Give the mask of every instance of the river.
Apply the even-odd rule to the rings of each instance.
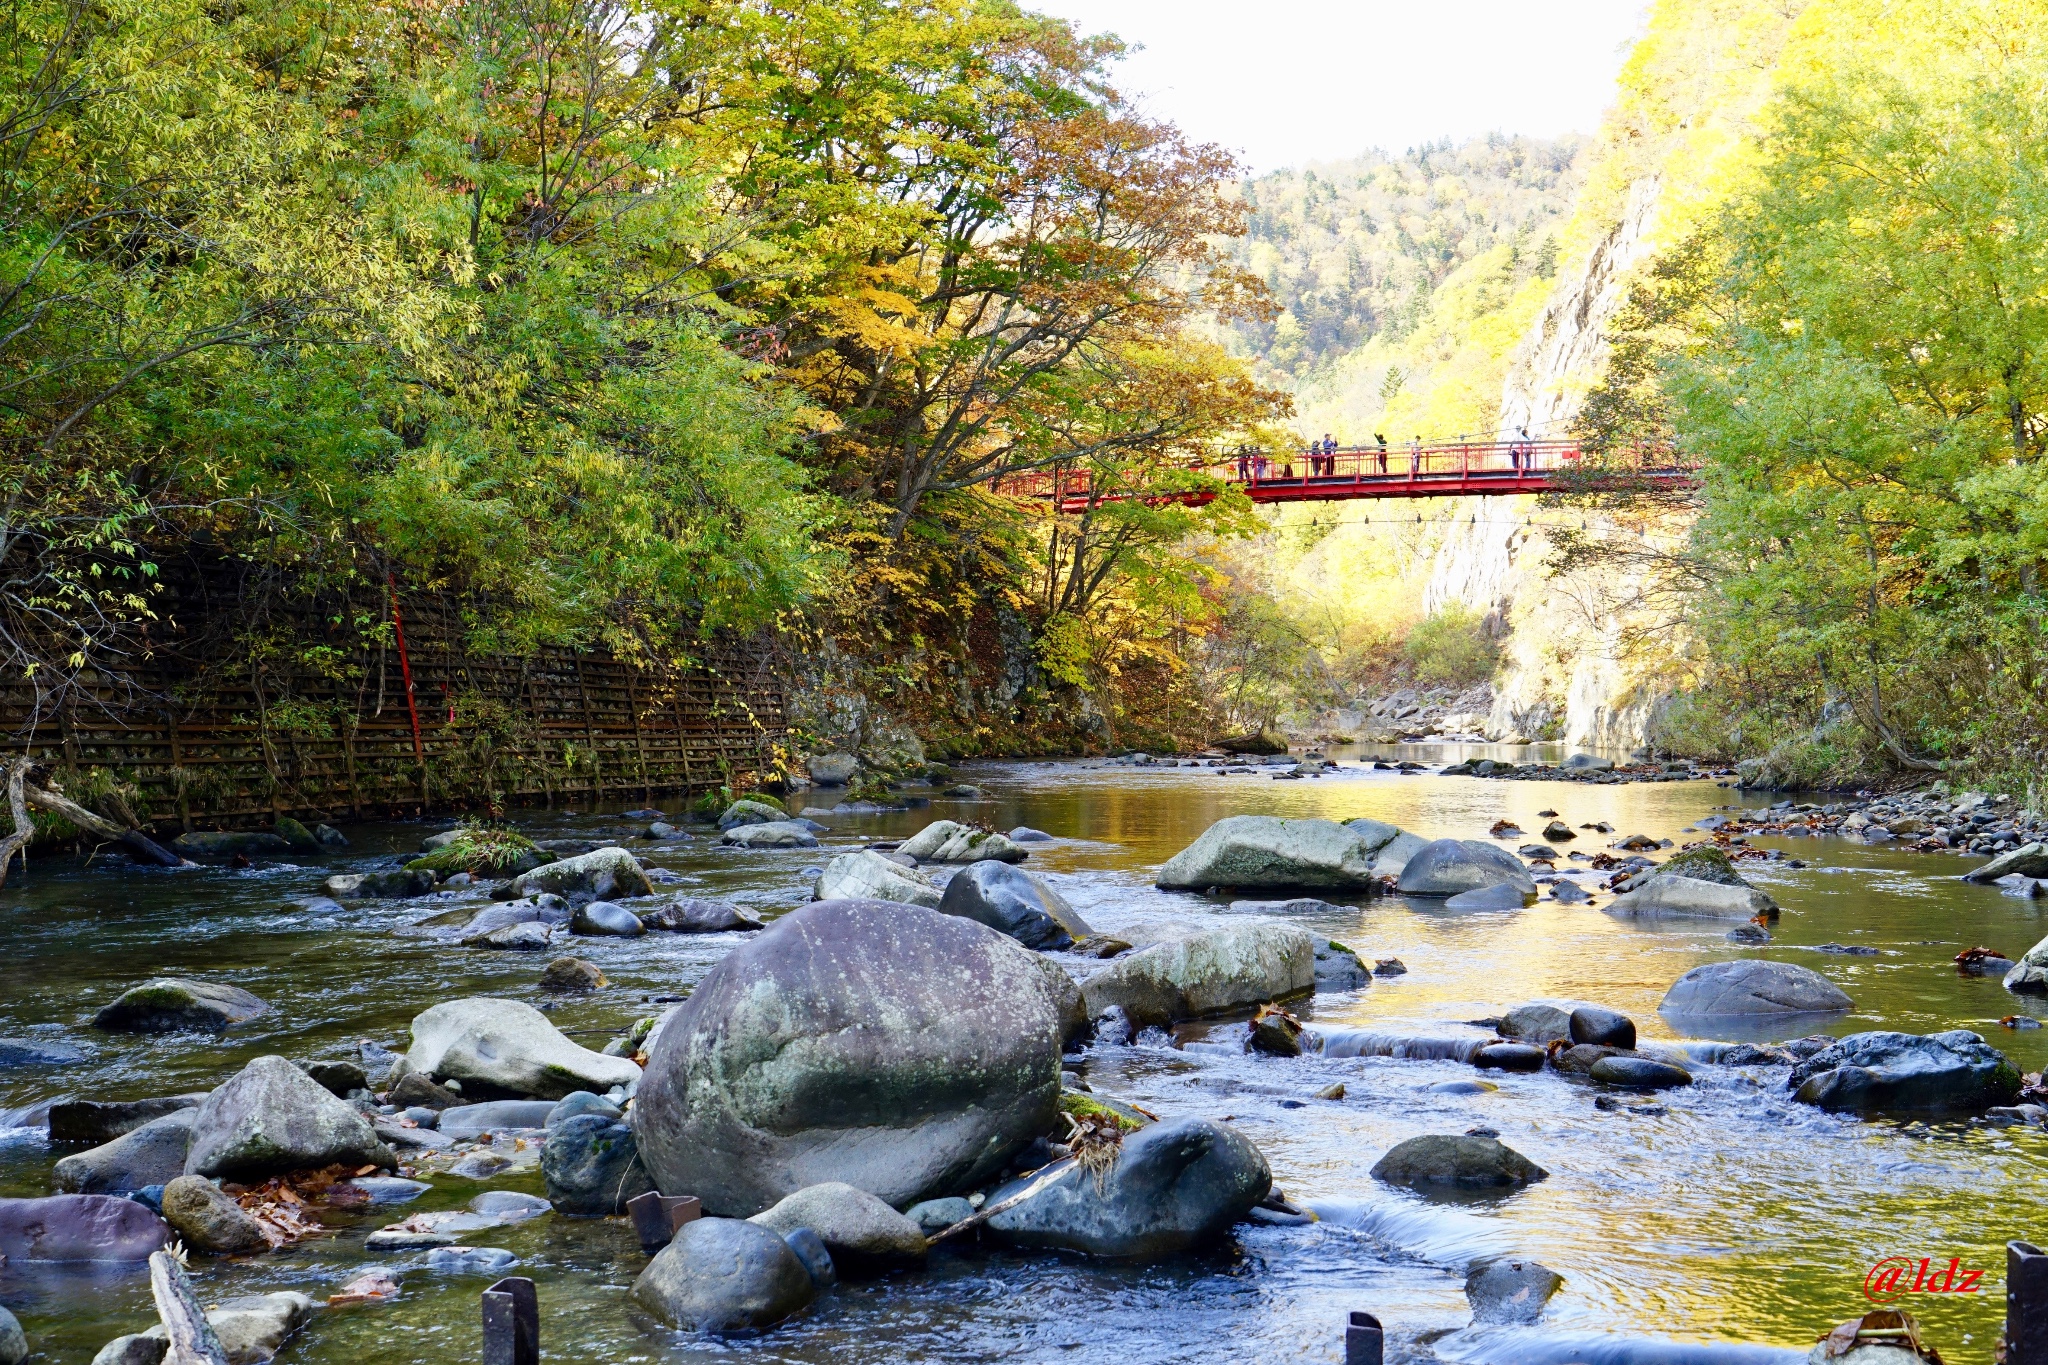
[[[1477,1072],[1454,1061],[1244,1055],[1226,1027],[1195,1026],[1147,1046],[1093,1049],[1084,1070],[1091,1087],[1168,1115],[1229,1119],[1264,1148],[1281,1188],[1321,1216],[1311,1227],[1242,1226],[1232,1242],[1195,1257],[1136,1267],[974,1248],[937,1253],[926,1270],[843,1286],[765,1337],[722,1342],[674,1335],[632,1311],[626,1293],[644,1260],[624,1222],[548,1218],[466,1239],[512,1250],[539,1286],[547,1358],[607,1362],[1338,1361],[1346,1311],[1368,1309],[1388,1324],[1392,1359],[1428,1349],[1449,1360],[1541,1359],[1537,1341],[1465,1330],[1464,1269],[1476,1256],[1532,1256],[1566,1277],[1538,1334],[1559,1348],[1588,1332],[1807,1348],[1825,1328],[1862,1312],[1866,1268],[1898,1254],[1985,1270],[1981,1292],[1909,1301],[1951,1363],[1987,1359],[2003,1317],[2004,1242],[2046,1232],[2048,1133],[1833,1116],[1788,1101],[1782,1069],[1699,1066],[1695,1086],[1658,1097],[1661,1115],[1595,1108],[1596,1086],[1580,1078]],[[402,1048],[411,1016],[442,999],[497,993],[537,1002],[540,956],[461,949],[407,931],[422,920],[483,901],[480,890],[321,914],[307,910],[325,876],[416,845],[438,823],[349,826],[353,847],[325,860],[169,873],[51,858],[0,892],[10,948],[0,966],[0,1035],[63,1036],[93,1049],[86,1065],[1,1072],[0,1195],[45,1194],[57,1155],[21,1111],[55,1097],[128,1098],[210,1088],[254,1055],[353,1058],[358,1038]],[[1668,984],[1694,964],[1756,953],[1818,969],[1857,1001],[1828,1031],[1976,1029],[2029,1072],[2048,1062],[2048,1032],[2002,1029],[2000,1016],[2041,1009],[1954,969],[1953,955],[1980,942],[2016,957],[2044,934],[2040,904],[1955,880],[1974,860],[1804,837],[1773,842],[1810,866],[1744,865],[1786,911],[1770,945],[1738,949],[1715,926],[1636,928],[1579,905],[1469,914],[1395,897],[1333,907],[1298,922],[1409,971],[1304,1008],[1310,1028],[1475,1036],[1462,1022],[1543,997],[1592,1000],[1631,1014],[1649,1043],[1679,1039],[1655,1008]],[[1152,889],[1156,866],[1226,814],[1376,818],[1429,837],[1480,837],[1503,817],[1534,834],[1539,809],[1664,839],[1743,795],[1705,781],[1600,786],[1409,775],[1352,767],[1316,781],[1045,761],[962,766],[989,799],[833,819],[824,850],[735,853],[710,840],[630,847],[686,879],[672,890],[729,898],[772,916],[808,898],[802,870],[867,839],[908,835],[935,817],[1038,827],[1057,837],[1031,856],[1096,928],[1230,916],[1228,901]],[[399,1301],[326,1310],[278,1357],[282,1365],[440,1365],[480,1359],[476,1279],[429,1273],[421,1257],[373,1258],[360,1245],[388,1211],[282,1252],[226,1263],[194,1259],[204,1300],[285,1287],[324,1297],[366,1264],[407,1268]],[[84,1365],[107,1339],[154,1322],[144,1276],[6,1266],[0,1289],[47,1365]],[[614,984],[554,1010],[555,1023],[592,1048],[694,983],[740,936],[575,940]],[[1368,1169],[1397,1140],[1482,1125],[1549,1170],[1549,1179],[1508,1196],[1433,1201],[1376,1184]],[[90,1030],[94,1009],[154,974],[232,981],[271,1002],[275,1012],[225,1036],[124,1037]],[[633,825],[614,814],[532,811],[513,815],[536,837],[622,835]],[[532,1171],[481,1186],[449,1178],[403,1212],[459,1207],[481,1188],[542,1189]],[[1501,749],[1403,746],[1402,757],[1502,756]],[[1483,1075],[1497,1090],[1450,1094],[1432,1085]],[[1862,957],[1811,951],[1826,942],[1877,949]],[[1344,1100],[1313,1098],[1341,1080]]]

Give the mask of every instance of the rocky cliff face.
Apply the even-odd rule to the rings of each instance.
[[[1607,585],[1596,581],[1562,582],[1551,578],[1544,564],[1551,548],[1530,498],[1488,500],[1452,530],[1437,550],[1423,602],[1426,613],[1456,602],[1485,615],[1488,628],[1503,639],[1503,663],[1484,733],[1494,739],[1561,738],[1569,744],[1633,750],[1644,743],[1649,720],[1671,688],[1656,668],[1630,658],[1623,644],[1624,617]],[[1662,181],[1652,175],[1630,185],[1620,219],[1597,239],[1579,269],[1565,278],[1522,345],[1503,388],[1501,428],[1549,435],[1566,431],[1586,393],[1605,368],[1607,325],[1626,296],[1630,273],[1648,252]],[[1628,534],[1610,521],[1589,517],[1606,534]]]

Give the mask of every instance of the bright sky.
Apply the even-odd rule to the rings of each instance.
[[[1614,79],[1647,9],[1647,0],[1218,0],[1025,0],[1026,6],[1070,19],[1087,32],[1111,32],[1144,49],[1122,63],[1119,86],[1155,116],[1170,119],[1195,138],[1236,149],[1256,172],[1355,155],[1373,146],[1393,152],[1447,135],[1458,140],[1492,131],[1544,136],[1593,131],[1611,99]]]

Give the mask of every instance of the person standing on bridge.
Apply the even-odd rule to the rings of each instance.
[[[1241,444],[1237,451],[1237,476],[1239,483],[1249,481],[1251,460],[1250,448],[1248,444]]]
[[[1413,437],[1409,448],[1410,462],[1410,477],[1414,478],[1419,476],[1422,458],[1419,434]]]
[[[1262,449],[1254,452],[1252,459],[1253,481],[1257,482],[1265,480],[1268,467],[1268,458]]]
[[[1385,436],[1380,433],[1373,433],[1377,447],[1377,472],[1383,476],[1388,472],[1387,445]]]
[[[1334,476],[1335,472],[1335,453],[1337,449],[1337,443],[1332,434],[1326,432],[1323,439],[1324,457],[1322,463],[1322,474],[1327,477]]]

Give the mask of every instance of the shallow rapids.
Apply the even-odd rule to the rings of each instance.
[[[1857,1000],[1827,1031],[1976,1029],[2029,1072],[2048,1062],[2048,1032],[2003,1029],[2000,1016],[2045,1011],[1951,965],[1955,953],[1980,943],[2015,957],[2048,932],[2047,906],[1955,880],[1977,861],[1802,837],[1781,846],[1811,866],[1743,865],[1786,910],[1770,945],[1738,948],[1721,924],[1628,924],[1581,905],[1464,913],[1392,896],[1289,917],[1374,959],[1399,957],[1408,973],[1303,1007],[1321,1049],[1299,1059],[1246,1055],[1231,1022],[1190,1026],[1087,1055],[1088,1084],[1163,1115],[1228,1119],[1265,1149],[1279,1186],[1322,1220],[1307,1226],[1241,1226],[1234,1241],[1202,1255],[1137,1268],[977,1248],[937,1253],[927,1270],[845,1285],[764,1338],[718,1342],[676,1336],[631,1311],[625,1293],[644,1261],[625,1223],[548,1217],[469,1240],[508,1249],[540,1287],[543,1350],[554,1360],[645,1362],[1338,1361],[1346,1312],[1366,1308],[1388,1324],[1393,1359],[1423,1351],[1470,1362],[1652,1358],[1606,1334],[1798,1352],[1700,1351],[1698,1361],[1798,1359],[1825,1328],[1864,1311],[1864,1271],[1890,1255],[1986,1269],[1982,1293],[1906,1302],[1951,1361],[1986,1360],[2003,1314],[2004,1242],[2048,1234],[2048,1132],[1840,1117],[1789,1102],[1782,1069],[1727,1067],[1656,1015],[1657,999],[1691,965],[1758,953],[1818,970]],[[53,1098],[165,1095],[215,1085],[252,1056],[351,1057],[361,1038],[400,1048],[414,1013],[462,994],[503,994],[535,1002],[543,956],[454,947],[426,922],[485,901],[481,888],[325,913],[307,908],[325,877],[416,846],[438,823],[346,827],[354,846],[328,859],[178,873],[48,859],[0,892],[10,949],[0,964],[0,1034],[82,1043],[85,1064],[0,1071],[0,1195],[46,1194],[56,1156],[31,1120]],[[808,898],[804,870],[868,839],[904,837],[937,817],[1051,832],[1030,859],[1099,931],[1260,912],[1150,886],[1156,866],[1225,814],[1372,817],[1430,837],[1480,838],[1503,817],[1535,835],[1541,810],[1682,843],[1684,826],[1741,796],[1708,782],[1604,786],[1344,771],[1318,780],[1050,762],[962,767],[990,796],[906,812],[828,818],[824,849],[752,852],[627,840],[638,856],[683,878],[660,889],[731,899],[771,917]],[[280,1357],[280,1365],[444,1365],[480,1359],[477,1295],[486,1282],[364,1252],[362,1238],[387,1217],[369,1215],[285,1252],[226,1263],[194,1258],[203,1298],[291,1287],[322,1298],[372,1262],[405,1272],[399,1301],[326,1310]],[[1467,1022],[1542,998],[1587,999],[1632,1015],[1648,1049],[1688,1044],[1698,1084],[1603,1111],[1584,1078],[1476,1071],[1465,1059],[1487,1032]],[[554,1022],[591,1048],[688,990],[740,936],[661,934],[571,941],[614,985],[552,1010]],[[154,1321],[142,1276],[0,1267],[0,1291],[48,1365],[84,1365],[106,1340]],[[1370,1166],[1400,1139],[1480,1126],[1550,1170],[1550,1178],[1515,1194],[1428,1200],[1375,1183]],[[134,1038],[92,1032],[91,1013],[128,985],[164,973],[228,981],[261,995],[275,1012],[229,1035]],[[1534,1257],[1566,1277],[1541,1329],[1472,1331],[1461,1286],[1468,1263],[1501,1254]],[[645,824],[608,814],[526,811],[514,817],[538,837],[621,837]],[[481,1185],[447,1178],[403,1213],[460,1207],[482,1188],[541,1189],[531,1170]],[[1812,951],[1823,943],[1873,948],[1875,957]],[[1608,837],[1584,831],[1569,848],[1604,848]]]

